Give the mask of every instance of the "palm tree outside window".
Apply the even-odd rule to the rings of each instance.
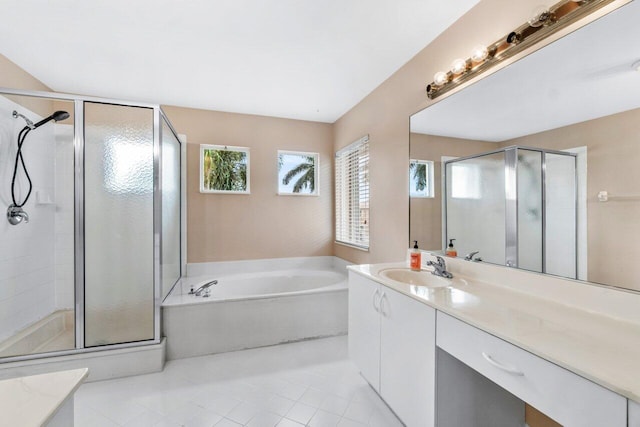
[[[285,151],[278,150],[278,194],[283,195],[318,195],[319,185],[318,173],[319,167],[319,153]]]
[[[434,165],[433,161],[425,160],[418,160],[410,159],[409,178],[409,189],[410,197],[415,198],[434,198]]]
[[[203,145],[200,145],[200,192],[206,193],[250,194],[250,177],[249,148],[243,147],[222,146],[216,145]]]

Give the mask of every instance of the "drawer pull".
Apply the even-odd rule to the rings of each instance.
[[[499,369],[509,373],[513,375],[520,376],[524,376],[524,373],[518,369],[514,367],[504,365],[494,360],[491,356],[484,352],[482,352],[482,355],[485,360],[493,366]]]

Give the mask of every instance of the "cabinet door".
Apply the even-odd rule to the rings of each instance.
[[[380,292],[380,285],[353,272],[349,272],[349,330],[348,334],[349,356],[357,366],[364,377],[377,392],[380,388],[380,316],[379,312]]]
[[[434,412],[435,402],[435,310],[424,304],[383,286],[381,288],[382,296],[380,307],[382,317],[381,328],[381,364],[380,395],[408,427],[434,426],[435,420]]]
[[[628,427],[640,427],[640,403],[629,400],[628,403]]]

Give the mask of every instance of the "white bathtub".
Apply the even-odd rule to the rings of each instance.
[[[347,334],[347,286],[346,261],[333,257],[302,258],[214,263],[189,265],[187,271],[190,275],[181,279],[164,301],[162,309],[163,332],[167,339],[167,358],[172,359],[237,350],[313,338]],[[209,297],[196,296],[188,292],[216,279],[218,284],[211,286]]]
[[[316,269],[293,269],[289,270],[282,270],[239,274],[230,274],[221,276],[213,275],[206,275],[182,279],[176,286],[163,303],[164,307],[176,305],[205,303],[215,301],[225,301],[241,299],[256,299],[287,295],[323,292],[331,290],[338,290],[346,288],[346,274],[330,269],[322,270]],[[208,287],[208,296],[197,296],[191,292],[216,279],[218,284]]]

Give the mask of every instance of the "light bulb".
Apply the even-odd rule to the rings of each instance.
[[[464,72],[466,70],[467,66],[466,62],[464,59],[458,58],[453,61],[451,65],[451,70],[453,74],[460,74]]]
[[[528,22],[531,27],[539,27],[545,24],[545,23],[550,17],[550,12],[546,6],[537,6]]]
[[[488,56],[488,50],[486,46],[482,45],[477,45],[472,51],[471,55],[471,59],[475,62],[480,62],[485,60]]]
[[[440,86],[448,82],[448,74],[442,71],[440,71],[434,74],[434,83],[439,86]]]

